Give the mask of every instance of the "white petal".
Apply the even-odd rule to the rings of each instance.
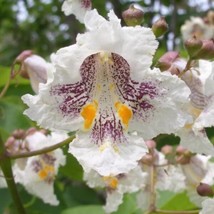
[[[185,148],[189,150],[194,153],[205,154],[214,156],[214,147],[210,141],[209,140],[205,132],[205,130],[201,131],[194,132],[190,129],[184,127],[184,128],[180,130],[177,132],[179,137],[180,137],[180,144]]]
[[[156,94],[154,98],[150,98],[150,93],[153,93],[153,91],[149,92],[142,90],[142,94],[143,93],[147,92],[148,94],[143,100],[149,103],[148,110],[143,108],[139,113],[140,117],[136,114],[130,124],[130,130],[135,130],[142,134],[145,140],[148,140],[156,136],[161,133],[173,133],[181,127],[183,127],[186,121],[190,119],[190,118],[185,110],[185,108],[188,103],[188,98],[190,91],[186,86],[184,82],[174,75],[173,76],[166,73],[162,73],[157,69],[150,71],[142,73],[142,75],[147,82],[151,82],[155,89],[154,93]]]
[[[113,176],[121,173],[125,173],[136,167],[138,163],[137,162],[147,151],[145,144],[142,138],[136,136],[132,136],[126,135],[127,142],[122,142],[118,144],[111,144],[111,141],[107,141],[103,142],[103,145],[99,146],[92,142],[90,142],[90,138],[88,134],[79,133],[75,139],[70,145],[69,152],[74,155],[83,167],[86,172],[92,169],[96,170],[100,175],[105,176],[109,176],[109,175]]]
[[[108,214],[109,213],[113,213],[111,212],[117,211],[117,210],[119,206],[123,201],[123,194],[119,193],[121,192],[114,191],[112,192],[111,192],[107,194],[106,205],[104,207],[105,212]]]
[[[65,14],[66,15],[74,14],[79,21],[83,23],[84,18],[87,11],[91,9],[91,4],[90,0],[65,0],[62,6],[62,10]]]
[[[209,199],[205,200],[202,204],[202,209],[200,213],[198,214],[213,214],[214,206],[214,199]]]

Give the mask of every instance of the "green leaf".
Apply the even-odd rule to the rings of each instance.
[[[189,198],[186,193],[187,192],[183,192],[178,194],[161,207],[161,209],[168,210],[190,210],[197,209],[197,207],[193,204],[190,202]]]
[[[80,206],[73,208],[64,210],[61,214],[84,214],[88,213],[95,214],[105,214],[104,210],[103,210],[102,206],[98,205],[88,205],[86,206]]]
[[[69,154],[67,154],[66,157],[67,158],[66,161],[66,165],[60,168],[60,172],[64,175],[73,180],[80,181],[82,181],[83,175],[83,170],[81,166],[73,155]]]
[[[24,129],[28,128],[33,125],[33,122],[29,120],[26,116],[23,115],[23,112],[25,108],[25,105],[24,105],[19,97],[11,96],[10,97],[6,97],[0,100],[0,128],[1,128],[10,133],[11,132],[16,129],[20,128]]]
[[[113,214],[130,214],[134,213],[137,209],[136,200],[134,194],[125,194],[123,198],[123,202],[119,207],[117,211],[112,213]]]

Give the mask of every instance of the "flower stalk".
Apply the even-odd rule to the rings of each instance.
[[[0,166],[4,175],[5,179],[6,177],[6,182],[9,190],[10,192],[15,206],[18,214],[26,214],[26,212],[23,206],[17,190],[15,181],[14,180],[12,169],[11,162],[10,158],[8,157],[5,150],[3,141],[0,135]]]
[[[73,135],[71,136],[65,140],[58,143],[54,145],[37,150],[29,152],[22,153],[18,154],[9,154],[8,152],[7,156],[12,159],[18,159],[23,158],[30,157],[34,156],[39,155],[50,152],[59,148],[70,143],[75,137],[75,135]]]

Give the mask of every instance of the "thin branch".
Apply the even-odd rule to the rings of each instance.
[[[157,209],[155,212],[155,213],[160,214],[197,214],[201,211],[200,210],[196,210],[182,211],[167,210],[163,210]]]
[[[17,154],[12,154],[8,153],[7,156],[8,157],[12,159],[17,159],[29,157],[39,155],[50,152],[65,145],[70,143],[75,137],[75,135],[72,136],[61,142],[56,144],[49,147],[47,147],[34,151],[28,152]]]

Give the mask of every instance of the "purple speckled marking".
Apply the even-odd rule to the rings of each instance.
[[[55,97],[59,107],[59,110],[63,116],[72,119],[79,116],[82,108],[85,104],[94,100],[97,84],[101,84],[101,95],[97,95],[98,106],[103,103],[109,103],[105,109],[99,108],[99,113],[94,122],[91,132],[91,138],[93,143],[100,144],[106,139],[109,138],[114,142],[122,142],[126,141],[124,134],[124,129],[121,122],[116,116],[116,110],[111,95],[109,86],[113,83],[114,87],[113,91],[118,99],[117,101],[128,103],[132,109],[133,115],[145,121],[147,117],[154,110],[154,106],[149,101],[160,95],[158,82],[146,80],[140,83],[130,79],[130,67],[126,60],[117,54],[111,52],[112,61],[113,63],[104,62],[100,63],[100,55],[97,53],[86,58],[80,68],[80,72],[82,80],[74,84],[64,84],[52,86],[50,91],[50,95]]]
[[[125,142],[126,140],[126,139],[123,132],[123,128],[121,122],[116,119],[114,112],[113,111],[111,115],[107,114],[101,113],[99,119],[96,119],[94,125],[92,129],[91,136],[91,141],[96,144],[103,144],[101,143],[105,140],[103,139],[108,139],[110,138],[113,143],[118,143]]]
[[[91,0],[82,0],[81,3],[83,8],[88,9],[92,8],[91,7]]]
[[[79,116],[80,112],[82,108],[90,98],[90,93],[92,89],[94,81],[96,68],[95,70],[95,59],[94,55],[92,55],[86,58],[81,66],[80,71],[82,79],[83,80],[74,84],[68,84],[51,86],[50,95],[55,97],[56,101],[59,105],[59,110],[62,114],[63,116],[71,118],[75,118],[75,117]]]
[[[141,82],[141,83],[131,80],[130,75],[130,69],[129,65],[125,59],[118,55],[113,53],[112,56],[114,63],[114,70],[116,71],[113,75],[115,83],[121,96],[127,101],[132,109],[134,115],[140,116],[142,120],[146,118],[146,111],[148,111],[154,109],[154,106],[150,104],[149,99],[153,99],[158,96],[160,95],[158,88],[158,83],[154,81],[155,82],[149,81]]]

